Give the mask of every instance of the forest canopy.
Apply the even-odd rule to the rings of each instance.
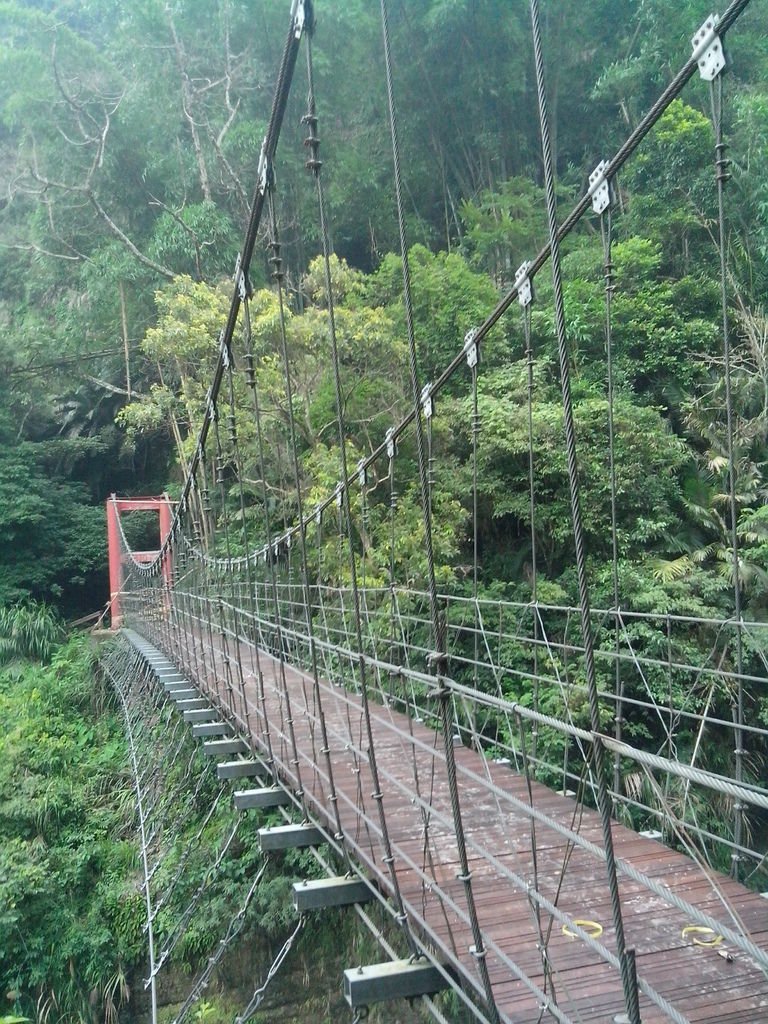
[[[3,551],[0,600],[40,597],[59,601],[67,614],[93,610],[105,600],[103,501],[110,493],[152,493],[177,487],[194,443],[254,182],[287,15],[287,4],[215,3],[28,2],[0,4],[0,148],[4,198],[0,215],[0,315],[2,319]],[[664,115],[615,183],[613,320],[622,568],[641,604],[727,606],[729,563],[727,530],[713,136],[707,87],[696,80]],[[416,332],[422,378],[435,379],[547,235],[527,7],[499,0],[393,4],[391,14]],[[354,458],[368,454],[407,406],[405,331],[378,11],[356,1],[316,3],[316,87],[344,374],[349,383],[345,424]],[[689,54],[689,39],[708,12],[700,3],[604,1],[594,4],[544,3],[544,43],[560,208],[569,210],[599,159],[615,150]],[[768,245],[768,49],[756,4],[732,32],[723,117],[730,149],[728,272],[734,327],[734,380],[745,596],[751,614],[762,616],[765,572],[765,298]],[[312,495],[333,487],[333,396],[327,360],[319,227],[305,167],[302,70],[288,108],[278,167],[279,223],[302,470]],[[486,342],[483,353],[480,524],[484,581],[524,588],[526,553],[525,343],[519,318],[509,314]],[[607,556],[603,252],[597,220],[587,219],[564,247],[566,310],[595,580]],[[544,570],[552,586],[568,593],[572,557],[558,407],[555,337],[547,274],[542,273],[531,321],[535,367],[534,450],[550,467],[537,504]],[[287,484],[286,407],[276,355],[279,324],[266,243],[251,269],[257,378],[267,407],[267,477],[284,520],[295,516],[295,497]],[[449,575],[467,559],[469,425],[466,391],[452,386],[442,401],[436,442],[446,462],[435,491],[445,510],[442,560]],[[253,425],[240,427],[250,482],[257,479]]]

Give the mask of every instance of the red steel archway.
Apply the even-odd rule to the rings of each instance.
[[[124,512],[137,511],[154,511],[158,513],[160,530],[160,542],[161,548],[170,532],[173,515],[173,504],[167,495],[135,498],[119,498],[113,493],[106,503],[109,564],[111,624],[113,629],[119,629],[122,623],[121,596],[124,581],[121,548],[119,519]],[[159,551],[146,551],[132,552],[132,556],[136,561],[150,562],[156,558]],[[170,585],[171,575],[170,555],[165,557],[162,570],[166,585]]]

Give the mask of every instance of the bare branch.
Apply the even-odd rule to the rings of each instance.
[[[80,141],[70,138],[62,128],[57,125],[56,130],[69,145],[75,148],[82,148],[93,144],[97,140],[93,137],[87,137]]]
[[[34,243],[22,244],[17,243],[15,244],[0,242],[0,248],[20,251],[33,252],[40,255],[63,260],[75,262],[80,262],[87,259],[83,254],[71,255],[54,252],[43,248]]]
[[[218,138],[214,138],[213,133],[209,130],[211,143],[222,165],[231,179],[233,184],[239,201],[244,210],[248,210],[249,206],[249,199],[245,187],[224,154],[220,142],[223,136],[221,132]],[[227,124],[231,124],[231,117]]]
[[[171,270],[157,263],[142,253],[131,240],[118,226],[111,218],[92,191],[88,191],[87,195],[93,207],[110,230],[123,244],[140,263],[169,280],[174,280],[175,274]]]
[[[186,67],[186,56],[173,19],[170,9],[166,6],[166,13],[169,29],[173,40],[177,63],[181,78],[182,96],[182,105],[185,117],[189,125],[200,179],[200,183],[204,198],[208,201],[212,201],[209,177],[197,124],[191,113],[193,97],[190,81]]]
[[[93,384],[111,393],[126,396],[131,399],[144,397],[134,390],[130,391],[90,375],[85,375],[85,378]]]

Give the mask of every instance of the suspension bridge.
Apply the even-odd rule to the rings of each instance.
[[[297,925],[238,1021],[250,1019],[305,921],[327,908],[349,905],[370,924],[364,905],[376,901],[392,915],[396,946],[374,928],[386,956],[377,964],[351,965],[339,982],[356,1021],[375,1003],[417,997],[436,1021],[449,1020],[437,994],[450,988],[466,1018],[489,1024],[608,1023],[753,1024],[768,1019],[768,894],[758,891],[765,878],[768,789],[750,770],[750,755],[765,748],[768,730],[756,710],[766,698],[767,625],[744,619],[741,608],[725,241],[727,172],[722,124],[724,39],[749,4],[738,0],[698,29],[678,74],[616,153],[596,166],[587,191],[565,219],[557,214],[538,3],[530,2],[549,234],[547,246],[521,263],[512,288],[462,340],[437,380],[428,383],[419,376],[408,261],[402,261],[412,403],[406,415],[355,466],[348,463],[312,57],[313,10],[307,0],[293,0],[254,197],[203,417],[179,500],[114,498],[108,502],[112,626],[119,635],[102,662],[121,699],[130,736],[160,710],[199,739],[239,810],[275,809],[286,823],[259,831],[264,851],[309,847],[327,876],[294,885]],[[721,619],[630,610],[619,600],[611,338],[613,185],[617,175],[667,108],[696,75],[711,84],[722,278],[723,364],[727,392],[734,614]],[[477,524],[478,396],[483,340],[504,315],[522,318],[532,387],[531,314],[534,278],[548,263],[551,268],[579,603],[571,607],[540,601],[536,588],[534,512],[538,467],[530,450],[532,589],[530,601],[492,600],[481,595],[476,524],[470,592],[438,581],[433,550],[434,424],[443,387],[461,380],[472,403],[473,518]],[[307,166],[316,194],[328,308],[327,357],[334,370],[339,462],[337,486],[311,504],[301,474],[286,328],[275,167],[280,131],[302,45],[307,61]],[[597,217],[604,242],[608,418],[613,518],[613,604],[592,607],[573,406],[559,244],[585,216]],[[279,356],[284,380],[296,514],[294,523],[273,522],[264,466],[264,418],[252,345],[250,268],[261,231],[265,233],[281,315]],[[416,464],[425,578],[397,579],[394,549],[403,480]],[[173,936],[158,950],[152,930],[159,902],[149,861],[158,826],[141,791],[147,775],[134,760],[144,867],[150,990],[173,948]],[[407,252],[396,100],[386,3],[382,0],[382,27],[401,252]],[[388,580],[372,582],[365,542],[373,507],[391,523]],[[238,932],[259,881],[258,876],[175,1020],[181,1024]],[[136,509],[159,516],[161,541],[158,551],[131,551],[122,518]],[[243,486],[241,431],[246,420],[255,427],[263,489],[256,503]],[[731,749],[730,764],[709,768],[701,752],[712,737]],[[346,567],[342,584],[325,571],[329,543]],[[701,805],[720,809],[700,821]]]

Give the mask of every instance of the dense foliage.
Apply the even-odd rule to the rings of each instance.
[[[264,132],[289,4],[234,1],[2,0],[0,9],[0,607],[29,597],[54,602],[67,618],[99,608],[107,597],[103,502],[109,493],[154,493],[178,489],[200,423]],[[734,562],[729,517],[712,124],[707,89],[697,81],[667,111],[617,181],[612,259],[619,600],[623,609],[722,618],[734,610]],[[100,1005],[114,1001],[141,943],[125,754],[115,708],[89,681],[90,652],[83,642],[59,650],[50,667],[17,668],[19,656],[46,657],[55,635],[29,607],[0,613],[0,656],[12,660],[0,678],[4,732],[0,740],[0,945],[4,986],[25,1013],[57,1004],[87,1016],[93,990]],[[391,5],[417,342],[423,380],[435,379],[546,236],[527,6],[502,0],[409,0]],[[350,465],[376,447],[409,405],[405,329],[377,5],[363,0],[317,0],[316,70]],[[756,0],[729,40],[733,62],[725,83],[725,130],[730,146],[727,255],[742,603],[746,618],[763,620],[768,612],[768,318],[768,51],[764,4]],[[615,150],[689,54],[689,38],[710,12],[702,1],[552,0],[542,5],[561,213],[582,193],[595,163]],[[278,196],[288,299],[286,316],[301,470],[308,503],[330,494],[339,476],[319,229],[302,145],[305,80],[299,72],[279,153]],[[528,489],[528,369],[521,323],[512,311],[486,341],[479,381],[478,496],[481,594],[529,600],[531,555]],[[588,217],[564,244],[565,295],[590,573],[596,603],[612,604],[605,344],[604,252],[598,222]],[[540,274],[532,319],[533,439],[540,600],[566,604],[577,596],[549,275]],[[466,375],[444,389],[433,424],[435,539],[439,583],[466,591],[471,544],[471,404]],[[265,475],[274,521],[290,523],[296,514],[280,348],[280,311],[265,252],[253,271],[252,342],[266,433]],[[405,442],[397,459],[396,576],[418,580],[426,562],[413,446]],[[253,417],[239,415],[237,428],[247,531],[253,544],[263,542],[262,475]],[[386,488],[371,483],[365,530],[357,539],[369,582],[387,581],[389,526]],[[348,580],[344,554],[330,535],[318,556],[328,583]],[[638,626],[634,642],[651,653],[662,643],[658,632]],[[226,486],[223,505],[234,521],[240,515],[238,489]],[[693,663],[707,642],[692,630],[683,641]],[[189,956],[206,949],[212,936],[192,928]],[[635,722],[636,734],[659,750],[653,724]],[[756,721],[768,722],[768,701],[749,698]],[[766,752],[757,748],[747,774],[764,771]],[[715,745],[706,755],[715,770],[729,755]],[[760,674],[765,652],[749,650],[749,668]],[[719,715],[729,719],[731,694],[717,694]],[[237,408],[247,409],[251,398],[238,378]],[[526,682],[514,698],[530,700]]]
[[[23,650],[0,671],[0,712],[4,725],[0,742],[0,987],[7,1008],[23,1018],[41,1021],[114,1022],[146,974],[145,908],[137,833],[136,804],[123,718],[112,686],[97,672],[95,646],[88,636],[78,636],[48,652],[53,657],[30,661]],[[136,739],[139,762],[145,772],[154,763],[154,785],[178,801],[174,808],[161,803],[153,820],[162,823],[149,855],[159,863],[153,884],[168,896],[154,926],[158,944],[166,941],[199,888],[205,890],[171,959],[171,967],[188,974],[203,964],[239,908],[262,859],[255,834],[265,819],[254,814],[243,820],[223,799],[214,815],[207,814],[216,792],[216,779],[189,735],[174,757],[147,722]],[[240,942],[260,948],[265,941],[285,935],[291,917],[290,878],[314,870],[301,851],[265,876],[252,903]],[[15,623],[18,630],[55,644],[58,628],[45,609],[28,606],[6,612],[0,619],[0,640],[6,641]],[[238,815],[241,819],[237,837],[220,871],[212,876],[210,851],[221,848]],[[322,946],[329,938],[320,930],[312,939]]]
[[[4,727],[0,741],[0,793],[0,985],[10,1007],[45,1021],[89,1006],[118,1005],[127,965],[142,949],[141,923],[134,904],[139,895],[132,885],[137,852],[132,835],[132,791],[126,768],[123,730],[105,688],[94,684],[94,652],[88,638],[79,638],[58,649],[49,667],[17,661],[0,674],[0,703]]]

